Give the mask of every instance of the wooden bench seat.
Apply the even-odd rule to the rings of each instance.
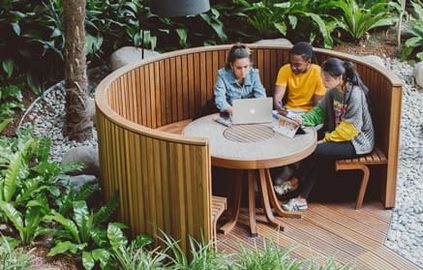
[[[376,165],[387,164],[388,161],[385,155],[380,149],[376,147],[371,153],[356,158],[348,159],[336,160],[336,171],[343,170],[361,170],[363,173],[360,186],[359,193],[356,200],[355,209],[361,209],[369,179],[370,173],[368,165]]]
[[[213,236],[214,240],[217,240],[217,231],[216,233],[217,222],[219,218],[222,214],[227,208],[227,199],[224,197],[216,196],[212,196],[212,216],[213,232]]]

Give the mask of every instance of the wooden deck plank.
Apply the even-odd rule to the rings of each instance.
[[[333,221],[346,227],[351,230],[361,234],[365,234],[369,238],[378,242],[382,243],[386,237],[386,233],[377,230],[373,227],[362,223],[361,222],[357,222],[353,219],[347,216],[338,214],[337,212],[328,207],[323,204],[313,204],[312,210],[318,214],[323,215],[327,218]],[[355,210],[358,212],[361,210]]]
[[[376,230],[383,232],[386,236],[386,233],[389,228],[389,222],[384,221],[368,214],[367,211],[363,211],[362,209],[358,210],[353,209],[349,204],[327,204],[327,207],[331,208],[332,210],[337,212],[338,215],[346,216],[350,218],[354,219],[354,222],[357,222],[370,226]]]

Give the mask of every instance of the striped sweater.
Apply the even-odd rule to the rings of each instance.
[[[324,140],[337,142],[344,141],[351,141],[358,155],[370,153],[373,149],[374,145],[374,130],[371,116],[369,110],[366,97],[361,88],[352,86],[348,84],[346,88],[346,92],[342,93],[336,89],[332,89],[326,92],[326,95],[320,101],[318,105],[309,112],[302,116],[303,124],[307,126],[315,126],[319,124],[324,124],[324,128],[327,132],[325,136]]]

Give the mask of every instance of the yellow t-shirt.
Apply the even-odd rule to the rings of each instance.
[[[276,85],[281,86],[287,86],[287,96],[286,103],[283,105],[288,109],[299,109],[305,111],[309,111],[313,106],[313,95],[319,95],[323,96],[326,91],[320,76],[321,68],[315,64],[311,64],[311,66],[307,72],[298,74],[293,73],[289,63],[280,68],[276,81]]]

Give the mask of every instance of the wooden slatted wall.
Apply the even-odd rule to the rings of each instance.
[[[96,99],[97,104],[99,147],[103,186],[108,197],[116,189],[121,192],[120,218],[131,226],[134,233],[145,233],[156,235],[159,228],[177,238],[184,238],[188,233],[197,237],[202,230],[206,240],[211,238],[210,215],[210,158],[206,141],[200,142],[153,130],[159,127],[198,116],[207,102],[213,98],[213,89],[218,69],[224,66],[230,45],[216,46],[190,49],[165,54],[157,58],[126,67],[108,76],[98,87]],[[370,89],[373,102],[377,142],[378,146],[388,155],[388,166],[380,173],[384,184],[383,193],[386,207],[393,207],[395,202],[396,174],[397,169],[399,124],[401,103],[401,84],[395,76],[348,55],[316,48],[316,55],[319,63],[330,57],[337,57],[354,61],[363,80]],[[288,62],[289,47],[251,45],[254,66],[260,70],[260,76],[269,96],[273,96],[274,84],[279,67]],[[198,205],[200,210],[195,212],[191,205]]]
[[[120,206],[117,219],[129,225],[133,236],[140,233],[146,234],[156,237],[161,236],[160,230],[172,237],[181,241],[181,245],[184,250],[188,250],[188,236],[192,236],[199,241],[212,239],[211,202],[211,169],[210,158],[207,140],[191,140],[161,136],[160,132],[132,123],[126,119],[133,121],[152,125],[157,117],[153,113],[149,114],[147,109],[145,114],[138,113],[134,108],[142,108],[136,103],[140,102],[147,108],[157,112],[157,106],[145,106],[148,102],[136,96],[133,86],[127,79],[140,72],[136,71],[125,74],[111,83],[105,99],[113,110],[102,112],[101,98],[97,98],[97,124],[102,187],[105,197],[110,198],[115,190],[120,194]],[[150,94],[144,96],[154,100],[154,95]],[[118,113],[111,118],[106,113],[113,114]]]

